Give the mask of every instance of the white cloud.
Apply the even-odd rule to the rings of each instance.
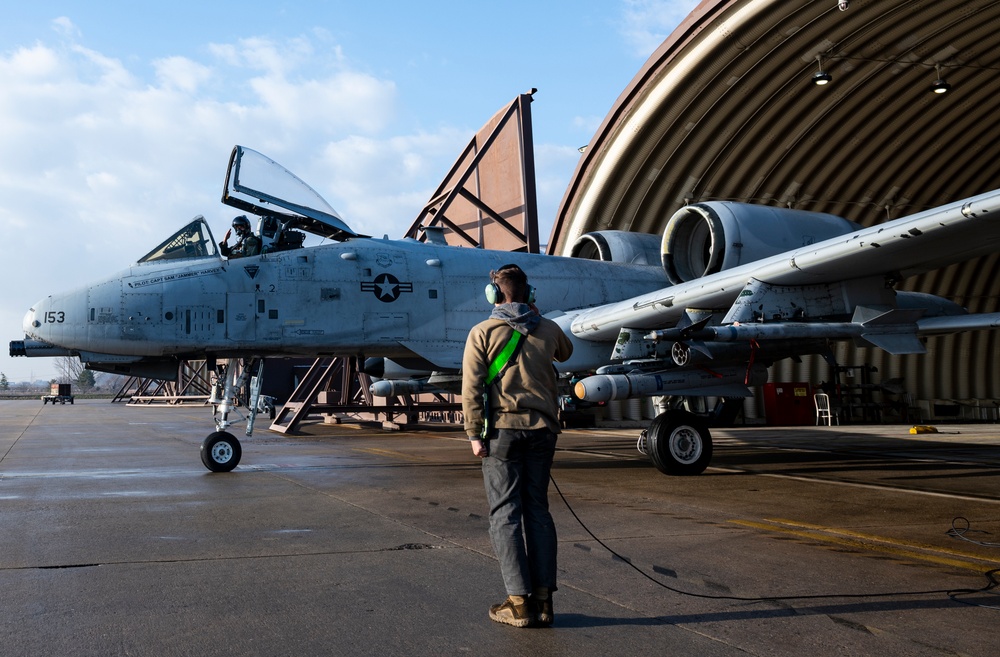
[[[51,23],[53,30],[58,34],[69,39],[76,39],[81,36],[81,32],[73,22],[68,17],[63,16],[55,18]]]
[[[636,56],[649,57],[698,4],[695,0],[623,0],[624,10],[622,19],[621,34]]]
[[[324,79],[291,80],[278,74],[255,78],[249,82],[260,103],[260,110],[270,118],[282,124],[286,129],[296,125],[307,125],[311,131],[318,129],[327,134],[357,129],[367,133],[375,133],[385,128],[392,115],[395,92],[394,84],[363,74],[347,71]]]
[[[231,66],[239,66],[241,62],[240,52],[236,44],[213,44],[208,45],[208,51],[213,55],[221,62]]]
[[[160,86],[169,89],[176,89],[188,94],[196,92],[200,86],[211,78],[212,72],[210,68],[184,57],[175,56],[161,59],[154,62],[154,66]]]
[[[327,144],[315,166],[309,173],[317,181],[312,185],[323,195],[320,184],[329,184],[344,202],[330,200],[348,223],[359,232],[372,235],[398,237],[405,233],[440,181],[445,177],[447,170],[471,136],[470,132],[446,128],[434,133],[423,133],[380,139],[355,135]]]
[[[74,63],[77,74],[81,76],[81,81],[91,84],[98,89],[118,89],[134,85],[138,82],[120,61],[79,45],[73,45],[72,52],[79,56]]]
[[[54,51],[37,44],[31,48],[24,47],[18,48],[8,59],[0,59],[0,76],[11,82],[41,81],[55,73],[59,67],[59,60]]]

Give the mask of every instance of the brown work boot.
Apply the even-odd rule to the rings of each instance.
[[[544,588],[536,588],[528,602],[528,607],[530,612],[534,617],[538,625],[543,626],[552,626],[554,619],[553,606],[552,601],[551,590]]]
[[[511,595],[501,604],[491,606],[489,614],[491,619],[496,622],[510,625],[516,627],[527,627],[531,622],[532,616],[528,608],[527,596],[515,596]]]

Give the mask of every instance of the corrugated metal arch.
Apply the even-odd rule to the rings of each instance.
[[[560,206],[549,242],[549,253],[566,254],[580,233],[609,228],[660,234],[672,213],[686,202],[727,199],[835,213],[867,226],[1000,187],[1000,95],[994,92],[1000,82],[1000,2],[983,0],[853,0],[846,11],[839,11],[835,0],[717,0],[703,2],[654,53],[617,100],[582,157]],[[930,339],[928,356],[891,357],[878,350],[837,346],[840,363],[876,365],[881,379],[904,378],[906,389],[917,398],[1000,399],[1000,375],[992,363],[1000,337],[986,331]],[[925,291],[950,298],[976,312],[994,312],[1000,307],[1000,256],[992,255],[904,281],[899,289]],[[780,364],[773,371],[772,380],[829,380],[828,366],[819,358]],[[834,81],[823,88],[811,85],[811,75],[818,69],[817,54]],[[941,97],[930,92],[937,65],[953,89]]]

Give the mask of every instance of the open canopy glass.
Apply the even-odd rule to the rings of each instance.
[[[237,145],[231,155],[222,199],[223,203],[263,217],[270,216],[278,217],[286,228],[296,228],[322,237],[341,241],[350,237],[360,236],[344,222],[336,211],[313,189],[289,171],[269,158],[253,150]]]

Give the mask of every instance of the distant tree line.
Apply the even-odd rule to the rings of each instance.
[[[74,392],[79,394],[92,393],[113,393],[118,391],[125,382],[125,377],[106,373],[96,373],[92,370],[86,369],[83,363],[76,357],[59,357],[55,361],[57,377],[50,380],[47,384],[43,385],[32,382],[11,383],[6,373],[0,371],[0,393],[19,395],[41,391],[47,393],[49,385],[59,383],[70,383],[73,387]]]

